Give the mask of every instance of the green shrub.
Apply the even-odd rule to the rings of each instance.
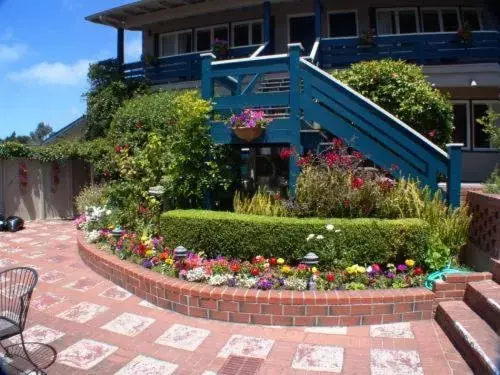
[[[497,166],[489,178],[486,180],[485,185],[485,192],[491,194],[500,194],[500,167],[498,166]]]
[[[250,259],[256,255],[282,257],[291,261],[299,261],[308,251],[314,251],[320,258],[320,265],[328,267],[346,267],[355,263],[360,264],[383,263],[401,261],[407,258],[413,258],[419,263],[423,263],[429,243],[430,227],[423,221],[416,219],[390,220],[368,219],[312,219],[281,218],[220,212],[193,210],[178,210],[165,213],[161,217],[160,232],[167,240],[169,247],[182,245],[192,251],[204,252],[211,257],[222,255],[232,258]],[[323,235],[324,239],[305,240],[310,234]],[[325,230],[325,224],[333,224],[338,232]]]
[[[242,214],[264,215],[269,216],[289,216],[289,211],[284,206],[280,199],[276,199],[272,194],[266,192],[260,187],[253,196],[249,196],[237,191],[234,196],[233,203],[234,212]]]
[[[453,116],[452,107],[446,96],[436,89],[432,87],[425,77],[421,67],[401,61],[386,60],[361,62],[351,65],[349,69],[333,71],[334,77],[340,80],[404,122],[438,145],[442,147],[451,140]]]
[[[102,185],[90,185],[83,188],[75,198],[75,207],[78,214],[83,214],[88,207],[95,206],[101,207],[106,205],[108,198],[108,185],[100,184]]]

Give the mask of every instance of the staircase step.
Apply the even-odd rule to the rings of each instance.
[[[485,281],[471,282],[467,284],[464,301],[479,315],[500,335],[500,285],[494,281],[490,280],[483,280]]]
[[[498,366],[499,358],[498,348],[500,347],[500,338],[492,328],[463,301],[448,301],[439,303],[436,313],[436,319],[442,328],[474,372],[478,374],[500,374],[500,370]]]

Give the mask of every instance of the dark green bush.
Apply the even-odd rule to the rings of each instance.
[[[345,267],[355,263],[359,264],[384,263],[411,258],[423,265],[430,238],[430,227],[423,221],[416,219],[384,220],[376,219],[323,219],[313,218],[307,219],[272,217],[197,210],[176,210],[162,214],[160,232],[166,239],[169,246],[183,245],[191,251],[204,252],[211,257],[221,255],[233,258],[250,259],[257,255],[281,257],[291,261],[299,261],[308,251],[314,251],[320,258],[321,265],[331,267]],[[325,239],[305,241],[310,234],[323,235]],[[326,224],[333,224],[340,232],[326,230]]]

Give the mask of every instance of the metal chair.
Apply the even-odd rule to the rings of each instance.
[[[19,267],[10,269],[0,272],[0,345],[4,350],[7,356],[11,357],[12,355],[20,356],[19,350],[9,351],[14,345],[4,346],[2,341],[20,334],[21,348],[26,360],[34,366],[37,372],[42,370],[34,362],[31,358],[24,341],[23,332],[25,327],[29,306],[33,291],[38,281],[38,274],[34,269],[26,267]]]

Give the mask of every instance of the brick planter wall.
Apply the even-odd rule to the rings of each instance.
[[[438,280],[434,283],[433,290],[435,296],[433,308],[436,309],[438,304],[441,302],[453,300],[463,300],[465,293],[466,287],[469,282],[492,279],[492,274],[488,272],[476,272],[474,273],[465,273],[449,274],[444,276],[444,280]]]
[[[79,252],[82,259],[92,270],[138,296],[158,306],[190,316],[232,322],[271,325],[300,326],[313,326],[362,325],[388,323],[427,319],[432,319],[436,297],[446,299],[462,299],[466,283],[478,277],[488,278],[487,274],[475,274],[461,275],[460,280],[453,276],[437,286],[436,294],[424,288],[352,291],[331,291],[327,292],[313,291],[268,291],[223,287],[215,287],[204,284],[192,283],[164,276],[119,258],[84,242],[83,233],[78,231],[77,239]]]

